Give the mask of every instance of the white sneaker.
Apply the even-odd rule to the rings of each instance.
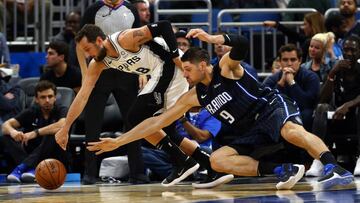
[[[360,176],[360,156],[357,160],[356,165],[354,171],[354,175],[356,176]]]
[[[319,160],[315,159],[314,158],[312,165],[311,165],[309,170],[307,172],[306,170],[305,176],[309,176],[318,177],[322,176],[323,171],[323,167],[324,167],[322,163]]]

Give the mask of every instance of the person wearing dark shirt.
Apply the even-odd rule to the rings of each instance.
[[[294,44],[288,44],[282,46],[279,50],[279,55],[281,66],[281,71],[277,72],[266,79],[262,84],[271,88],[279,90],[279,92],[286,95],[295,101],[299,107],[303,124],[306,130],[310,131],[312,127],[312,115],[315,108],[318,100],[318,96],[320,89],[320,81],[317,75],[313,72],[304,68],[300,67],[301,59],[301,50],[297,48]]]
[[[296,104],[284,95],[278,94],[276,90],[261,85],[240,65],[240,61],[246,57],[249,45],[245,38],[237,35],[210,35],[200,29],[191,29],[186,37],[196,37],[205,42],[210,43],[226,44],[233,47],[229,54],[225,54],[217,65],[211,66],[208,52],[202,49],[194,47],[189,49],[181,58],[183,64],[184,76],[191,85],[197,85],[180,97],[176,104],[160,115],[149,118],[118,138],[105,138],[98,142],[89,143],[88,149],[94,151],[98,154],[116,149],[118,147],[138,139],[151,137],[159,133],[159,131],[186,113],[193,106],[203,106],[215,117],[222,122],[237,128],[246,126],[245,132],[239,135],[230,145],[222,147],[212,153],[210,158],[211,168],[218,172],[240,175],[253,176],[268,174],[276,174],[281,181],[276,185],[276,189],[290,189],[300,180],[304,173],[304,166],[296,164],[282,164],[260,161],[251,155],[259,146],[267,146],[277,144],[283,139],[296,146],[303,148],[313,157],[320,160],[325,165],[325,172],[323,177],[319,179],[320,186],[324,189],[339,185],[346,185],[354,182],[354,176],[337,164],[335,158],[323,142],[316,136],[305,130],[301,125],[300,113]],[[290,61],[300,60],[296,58]]]
[[[360,24],[356,19],[357,5],[357,1],[355,0],[341,0],[339,4],[339,6],[340,14],[344,17],[345,17],[346,30],[347,32],[344,37],[345,38],[354,34],[359,36],[360,34]]]
[[[343,45],[343,54],[344,60],[339,61],[330,72],[320,93],[320,99],[318,107],[316,108],[313,128],[313,132],[316,133],[324,140],[326,135],[333,134],[349,133],[359,135],[360,118],[358,110],[360,102],[360,66],[359,62],[360,54],[360,38],[357,36],[351,36],[346,38]],[[323,171],[323,166],[319,164],[314,168],[312,175],[315,176]],[[354,172],[355,175],[360,175],[360,160],[358,158]],[[334,111],[331,121],[331,125],[328,126],[328,111]],[[360,156],[360,141],[359,141],[355,155]]]
[[[67,63],[68,47],[66,43],[58,41],[53,41],[55,42],[50,42],[46,58],[47,62],[46,66],[50,69],[41,75],[40,80],[47,80],[52,82],[58,87],[67,87],[73,89],[77,93],[81,86],[81,74],[79,68],[72,66]]]
[[[61,41],[67,43],[67,44],[69,48],[69,52],[68,59],[66,59],[69,65],[74,66],[79,68],[79,64],[76,53],[76,44],[74,40],[74,38],[76,34],[79,30],[80,28],[80,24],[81,16],[79,12],[75,12],[73,11],[68,14],[65,19],[65,25],[64,30],[63,30],[49,40],[52,41]]]
[[[5,147],[5,150],[9,155],[18,165],[7,177],[8,182],[17,182],[15,183],[26,182],[34,182],[35,174],[35,168],[39,162],[47,158],[55,158],[67,165],[66,155],[65,151],[58,146],[55,141],[54,135],[60,128],[64,124],[67,111],[66,107],[56,105],[56,87],[53,83],[46,81],[40,81],[35,88],[35,104],[21,112],[21,113],[5,122],[2,127],[2,131],[4,135],[3,139]]]

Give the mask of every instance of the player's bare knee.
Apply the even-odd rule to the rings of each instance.
[[[289,121],[285,123],[281,130],[281,134],[283,138],[291,143],[296,142],[300,141],[298,140],[303,140],[305,135],[305,130],[302,126]]]

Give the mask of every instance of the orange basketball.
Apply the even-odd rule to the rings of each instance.
[[[59,161],[55,159],[46,159],[42,161],[37,165],[35,173],[35,177],[37,182],[41,187],[49,190],[53,190],[58,188],[63,185],[64,182],[66,177],[66,173],[67,173],[64,165]]]

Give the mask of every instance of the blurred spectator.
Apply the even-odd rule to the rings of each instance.
[[[185,53],[188,49],[192,46],[191,39],[187,38],[186,37],[187,32],[185,31],[181,30],[177,32],[176,31],[175,35],[177,43],[179,49]]]
[[[280,58],[278,57],[276,57],[272,64],[271,69],[271,73],[274,74],[279,71],[281,71],[281,65]]]
[[[278,8],[287,8],[290,0],[275,0],[276,4],[277,4]]]
[[[344,60],[339,61],[330,72],[326,81],[320,93],[320,99],[319,104],[316,109],[313,127],[313,133],[317,135],[324,140],[331,140],[328,135],[334,134],[351,133],[359,135],[360,118],[358,108],[360,101],[360,66],[359,62],[360,54],[360,38],[357,36],[351,36],[345,39],[343,47],[343,54]],[[317,176],[321,175],[323,168],[322,164],[314,161],[307,175]],[[354,174],[355,175],[360,175],[360,161],[358,158]],[[335,111],[331,120],[328,121],[328,111]],[[360,156],[360,138],[359,143],[355,155]],[[327,143],[331,146],[332,143]]]
[[[137,10],[139,15],[140,23],[141,26],[146,25],[150,23],[151,15],[149,7],[149,2],[146,0],[133,0],[132,3],[135,7]]]
[[[213,59],[212,58],[210,64],[214,65],[219,62],[219,61],[222,57],[225,54],[231,50],[231,47],[223,44],[214,44],[214,51],[216,55]],[[254,78],[258,79],[258,75],[256,69],[249,64],[243,61],[240,62],[240,63],[243,68],[251,74]],[[221,33],[216,33],[219,34]]]
[[[331,0],[290,0],[290,1],[287,8],[313,8],[315,9],[322,14],[324,14],[330,7],[331,9]],[[302,21],[304,17],[304,14],[289,13],[285,13],[283,17],[283,21]]]
[[[342,52],[342,41],[347,31],[346,30],[346,24],[345,17],[342,15],[338,13],[336,13],[328,16],[325,21],[325,26],[328,32],[333,32],[335,36],[335,41],[333,46],[333,50],[336,57],[336,59],[343,59]]]
[[[279,50],[279,55],[281,66],[281,71],[274,74],[265,80],[263,84],[271,88],[275,88],[295,101],[299,106],[304,128],[307,130],[311,130],[312,124],[312,115],[317,103],[318,96],[320,89],[320,83],[319,79],[316,74],[300,66],[301,62],[301,50],[293,44],[288,44],[282,46]]]
[[[67,87],[73,89],[77,93],[81,86],[81,74],[79,68],[73,66],[67,63],[68,53],[68,45],[64,42],[59,41],[50,42],[47,52],[46,58],[47,62],[46,66],[49,70],[41,75],[40,80],[47,80],[52,82],[58,87]]]
[[[0,55],[1,59],[0,63],[0,67],[4,67],[4,66],[8,67],[10,63],[10,56],[9,47],[8,49],[7,41],[4,35],[0,31]]]
[[[357,4],[356,0],[340,0],[339,6],[340,12],[341,15],[345,17],[346,28],[347,32],[345,36],[344,35],[345,38],[352,35],[353,34],[360,36],[360,23],[356,21]]]
[[[275,28],[280,31],[284,34],[289,37],[289,42],[293,43],[299,42],[301,45],[301,47],[303,55],[302,62],[306,62],[308,54],[308,50],[310,43],[311,38],[316,34],[325,32],[325,29],[324,18],[322,14],[318,12],[314,12],[316,13],[307,13],[303,19],[304,23],[303,29],[303,33],[299,33],[285,26],[278,22],[272,21],[264,21],[264,26],[268,27],[272,27]]]
[[[35,4],[35,0],[4,0],[4,1],[0,1],[0,31],[4,33],[4,26],[6,29],[6,26],[16,24],[17,26],[17,31],[19,32],[23,32],[25,28],[24,19],[26,18],[29,24],[34,24],[35,22],[34,16],[35,8],[34,9]],[[49,36],[50,20],[52,16],[50,14],[50,9],[52,2],[49,0],[46,0],[42,1],[38,1],[39,11],[39,19],[41,19],[42,13],[41,5],[43,1],[45,4],[45,20],[46,32],[46,36]],[[4,25],[3,18],[3,16],[5,16],[7,25]],[[16,11],[16,22],[14,22],[13,18]],[[5,1],[6,1],[6,7],[5,9],[4,2]],[[4,12],[5,11],[6,8],[6,17]],[[12,30],[12,26],[10,30],[11,32]],[[14,3],[15,5],[17,7],[14,7]],[[15,8],[16,10],[13,9]]]
[[[309,56],[310,60],[309,60],[300,66],[311,71],[317,74],[319,78],[320,82],[322,82],[326,81],[327,77],[328,74],[333,67],[336,62],[336,58],[333,49],[334,40],[335,36],[332,32],[327,32],[329,33],[319,33],[313,36],[310,43],[309,50]]]
[[[76,34],[79,30],[80,28],[80,24],[81,16],[79,12],[73,12],[75,11],[68,13],[65,19],[65,25],[64,30],[63,30],[53,37],[52,36],[51,41],[61,41],[67,43],[69,50],[68,59],[66,59],[69,65],[79,67],[79,64],[76,53],[76,44],[74,40]]]
[[[221,126],[221,122],[215,119],[205,108],[197,107],[189,110],[187,114],[176,122],[176,136],[186,137],[195,142],[204,150],[209,153],[213,152],[212,151],[212,141],[216,136],[220,130]],[[151,170],[153,174],[154,174],[162,180],[168,176],[171,172],[173,167],[172,162],[169,157],[164,151],[156,149],[150,149],[143,146],[143,154],[144,158],[145,166]],[[182,146],[180,146],[182,150],[184,150]],[[170,135],[171,137],[174,135]]]
[[[18,166],[7,176],[7,181],[16,183],[25,182],[34,182],[35,178],[35,168],[40,161],[47,158],[55,158],[66,164],[66,151],[64,151],[56,144],[54,135],[60,128],[64,124],[67,111],[66,107],[57,106],[55,103],[56,99],[56,89],[55,85],[47,81],[40,81],[35,88],[35,104],[14,117],[5,122],[2,127],[2,131],[4,135],[3,139],[5,147],[4,151],[8,153]]]
[[[8,80],[10,76],[6,73],[0,70],[0,125],[7,120],[12,117],[16,116],[22,109],[23,108],[21,98],[21,91],[20,87],[9,84],[6,80]]]

